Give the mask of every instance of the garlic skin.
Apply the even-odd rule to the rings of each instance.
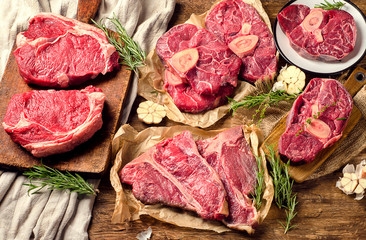
[[[305,86],[305,84],[306,78],[305,73],[295,66],[292,65],[287,67],[287,65],[281,69],[277,78],[277,82],[273,85],[272,91],[277,91],[279,90],[287,92],[289,94],[297,94],[301,92]]]
[[[140,103],[137,109],[138,118],[142,121],[148,124],[159,124],[166,115],[166,112],[165,107],[159,104],[155,103],[151,101],[146,101]]]
[[[278,91],[283,91],[287,92],[287,84],[281,81],[277,81],[273,86],[272,90],[273,92]]]
[[[366,160],[363,160],[362,162],[355,167],[355,166],[351,164],[348,164],[342,169],[343,177],[340,177],[338,181],[336,182],[336,186],[346,194],[348,195],[352,194],[356,194],[355,200],[361,200],[364,196],[365,191],[366,187],[366,176],[364,175],[364,171],[366,164]]]

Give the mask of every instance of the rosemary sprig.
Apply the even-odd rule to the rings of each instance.
[[[285,229],[284,232],[285,234],[291,229],[295,227],[297,225],[291,225],[291,222],[293,219],[297,214],[297,212],[295,212],[295,206],[297,205],[296,198],[297,198],[295,193],[291,198],[288,210],[285,210],[286,214],[286,224],[285,224],[281,222],[280,223],[284,228]]]
[[[122,64],[128,66],[130,70],[133,70],[137,75],[138,73],[137,68],[145,65],[144,61],[146,57],[146,53],[141,48],[138,43],[133,40],[128,34],[126,30],[122,25],[115,15],[113,18],[106,18],[115,26],[118,37],[116,40],[111,31],[107,29],[107,27],[102,23],[103,19],[98,23],[91,19],[94,24],[106,34],[108,40],[116,49],[122,61]]]
[[[342,8],[342,7],[346,4],[338,1],[337,2],[333,0],[333,4],[325,0],[324,1],[324,3],[322,3],[314,5],[315,8],[321,8],[325,10],[338,9],[338,10]]]
[[[267,147],[269,154],[267,154],[271,168],[270,174],[272,177],[274,188],[274,198],[278,208],[285,208],[286,216],[286,225],[280,222],[285,229],[285,233],[292,228],[291,222],[296,215],[295,208],[297,204],[296,198],[296,194],[293,194],[292,189],[294,181],[290,179],[290,176],[288,171],[289,163],[283,165],[279,157],[271,146]]]
[[[28,194],[32,191],[32,194],[38,192],[45,187],[49,185],[48,189],[64,189],[64,190],[68,189],[72,192],[76,192],[80,194],[91,194],[95,195],[96,193],[93,187],[87,182],[79,175],[75,173],[74,175],[67,171],[63,173],[56,169],[47,166],[42,164],[40,167],[36,165],[31,168],[23,173],[23,175],[27,176],[30,182],[23,185],[29,186]],[[33,179],[40,179],[36,181]]]
[[[236,101],[232,98],[228,98],[230,103],[230,110],[232,110],[234,114],[237,109],[241,107],[248,109],[258,106],[258,108],[253,116],[254,120],[259,113],[259,124],[264,117],[265,117],[265,113],[267,109],[271,106],[277,105],[279,102],[283,101],[287,101],[295,99],[299,96],[300,92],[299,94],[289,94],[284,91],[271,91],[267,93],[263,93],[253,96],[248,96],[244,97],[244,99],[240,101]]]
[[[261,207],[263,197],[264,187],[264,170],[262,166],[262,160],[261,156],[255,156],[256,158],[258,168],[257,173],[257,184],[253,195],[251,196],[253,197],[256,209],[259,210]]]

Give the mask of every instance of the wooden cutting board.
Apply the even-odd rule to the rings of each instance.
[[[302,182],[316,170],[334,151],[338,147],[351,131],[358,122],[362,116],[362,115],[358,108],[354,105],[349,119],[347,125],[344,130],[341,138],[333,145],[329,147],[324,149],[320,152],[318,154],[313,162],[307,164],[296,166],[289,166],[289,172],[290,176],[297,182]],[[359,91],[362,86],[366,84],[366,70],[358,66],[351,74],[347,80],[344,85],[345,87],[352,97]],[[273,146],[276,151],[278,148],[278,144],[280,136],[285,132],[286,127],[286,123],[287,113],[277,124],[274,128],[269,136],[267,137],[262,146],[266,153],[268,154],[268,149],[264,146]]]
[[[131,75],[131,71],[127,70],[126,66],[105,75],[99,75],[96,79],[90,80],[79,86],[72,89],[82,89],[89,85],[93,85],[102,89],[106,96],[106,99],[102,115],[103,125],[101,129],[89,140],[67,153],[47,157],[42,159],[43,164],[59,169],[84,173],[101,174],[107,169],[110,158],[111,150],[111,141],[116,130],[120,119],[122,106],[126,95]],[[0,118],[2,123],[3,121],[10,98],[15,94],[22,93],[33,90],[45,89],[32,85],[27,85],[19,73],[18,67],[13,54],[11,52],[0,86],[0,94],[1,98],[0,109]],[[9,169],[18,169],[22,170],[32,166],[41,164],[41,160],[34,157],[19,145],[13,142],[1,126],[0,135],[0,149],[1,153],[0,160],[0,166]],[[101,0],[79,0],[77,19],[84,22],[89,22],[89,19],[94,17]],[[17,48],[14,46],[13,51]]]

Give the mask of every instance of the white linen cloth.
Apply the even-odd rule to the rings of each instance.
[[[75,193],[70,193],[65,191],[44,189],[38,194],[28,194],[28,187],[23,184],[29,181],[21,173],[0,170],[0,239],[73,239],[77,240],[88,239],[87,230],[90,222],[95,196],[86,195],[79,196]],[[175,6],[175,0],[102,0],[99,10],[95,19],[98,21],[103,18],[111,17],[115,14],[127,31],[140,45],[147,53],[153,49],[157,40],[166,30]],[[69,0],[18,0],[12,1],[0,0],[2,21],[0,21],[0,78],[5,70],[7,60],[13,46],[17,33],[26,30],[28,26],[28,21],[31,17],[40,12],[53,12],[71,18],[76,18],[77,10],[77,1]],[[130,88],[126,106],[123,111],[122,124],[127,121],[137,90],[137,81],[135,76]],[[90,183],[97,187],[100,179],[88,179]],[[111,27],[110,23],[106,21],[106,26]]]

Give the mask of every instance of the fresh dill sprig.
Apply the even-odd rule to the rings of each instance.
[[[297,98],[300,94],[289,94],[284,91],[271,91],[267,93],[262,93],[257,95],[251,96],[246,96],[240,101],[236,101],[232,98],[228,98],[229,100],[230,106],[230,110],[232,110],[234,114],[237,109],[241,107],[248,109],[259,106],[258,107],[258,108],[253,116],[254,120],[259,113],[259,124],[264,117],[265,117],[265,113],[268,108],[277,104],[282,101],[287,101],[292,100]]]
[[[288,171],[289,163],[283,165],[279,157],[271,146],[267,147],[269,154],[267,154],[271,168],[270,173],[272,177],[274,188],[274,199],[279,209],[284,208],[286,213],[286,225],[280,222],[285,229],[285,234],[289,230],[294,227],[291,222],[296,215],[295,208],[297,204],[296,198],[296,194],[293,194],[292,189],[294,181],[290,179],[290,176]]]
[[[325,10],[338,9],[338,10],[342,8],[342,7],[346,4],[338,1],[337,2],[333,0],[333,4],[325,0],[324,1],[324,3],[322,3],[314,5],[314,8],[321,8]]]
[[[76,192],[80,194],[90,194],[95,195],[96,193],[92,185],[87,182],[79,175],[75,173],[74,175],[67,171],[63,173],[56,169],[47,166],[42,164],[40,167],[36,165],[31,168],[23,173],[23,175],[27,176],[30,182],[23,185],[29,186],[28,194],[32,191],[32,194],[38,192],[45,187],[48,186],[48,189],[52,190],[57,189],[70,190],[70,192]],[[34,181],[35,178],[38,181]]]
[[[103,19],[98,23],[91,19],[94,24],[106,34],[108,40],[116,49],[119,55],[122,60],[122,64],[128,66],[130,70],[131,70],[138,74],[137,68],[145,65],[146,53],[141,48],[138,43],[133,40],[128,34],[126,30],[122,25],[115,15],[113,18],[106,18],[115,26],[118,37],[116,39],[111,31],[102,23]]]
[[[252,194],[252,198],[253,197],[256,209],[259,210],[261,206],[263,197],[264,187],[264,170],[262,166],[262,158],[259,156],[255,156],[256,158],[258,168],[257,173],[257,183],[254,194]]]

